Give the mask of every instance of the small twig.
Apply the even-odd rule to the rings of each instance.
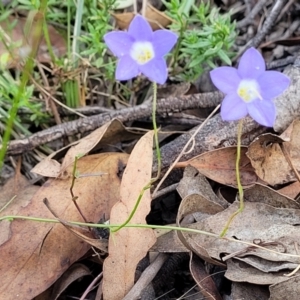
[[[286,2],[285,0],[277,0],[271,10],[269,15],[266,19],[261,31],[259,31],[255,37],[253,39],[251,43],[251,46],[256,47],[258,47],[263,40],[266,36],[268,34],[269,34],[272,28],[275,24],[275,22],[280,13]]]
[[[97,276],[96,276],[92,282],[90,284],[82,295],[79,300],[85,300],[86,298],[86,297],[91,290],[95,287],[97,283],[103,276],[103,272],[102,272]]]
[[[137,282],[123,299],[124,300],[134,300],[139,299],[139,297],[143,289],[146,288],[156,275],[166,260],[167,260],[168,256],[167,254],[160,253],[155,259],[145,270],[142,274]]]
[[[261,12],[262,8],[267,4],[268,0],[260,0],[262,1],[258,1],[255,6],[254,6],[252,10],[247,17],[242,20],[238,22],[237,21],[237,26],[236,26],[238,29],[246,26],[252,23],[254,19],[259,12]]]
[[[235,58],[235,60],[241,55],[243,54],[245,50],[252,46],[256,48],[259,46],[266,36],[268,34],[269,34],[272,28],[275,24],[275,22],[281,11],[286,2],[285,0],[276,0],[276,1],[271,10],[269,15],[266,19],[262,28],[256,35],[252,40],[251,40],[243,47]]]

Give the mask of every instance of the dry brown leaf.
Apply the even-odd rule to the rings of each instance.
[[[103,271],[103,290],[104,300],[118,300],[123,298],[133,286],[135,270],[138,263],[147,253],[156,240],[154,232],[150,229],[132,228],[124,228],[112,234],[109,239],[109,255],[104,262]],[[134,207],[141,191],[149,182],[151,177],[153,154],[152,148],[153,144],[153,133],[151,130],[139,140],[132,152],[122,178],[120,194],[120,201],[112,207],[110,219],[111,224],[120,224],[126,221]],[[151,197],[149,188],[144,193],[144,194],[139,206],[130,223],[135,224],[146,224],[146,217],[150,210]]]
[[[211,186],[205,176],[199,173],[197,169],[191,166],[187,166],[184,171],[183,179],[181,179],[177,188],[179,194],[183,199],[191,195],[197,194],[201,194],[205,198],[209,199],[209,201],[219,205],[225,208],[229,205],[226,200],[222,200],[217,197],[211,187]],[[197,209],[192,212],[200,212]]]
[[[150,251],[155,252],[170,253],[187,252],[190,250],[184,246],[179,239],[177,234],[178,233],[173,230],[172,231],[164,230],[163,229],[162,234],[157,234],[157,230],[155,230],[155,231],[157,235],[157,240],[155,244],[151,247]],[[176,226],[176,224],[173,225],[173,226]],[[172,225],[171,223],[170,226],[172,226]]]
[[[153,30],[156,30],[165,28],[172,23],[172,19],[169,17],[164,13],[158,10],[149,4],[148,3],[146,10],[146,17],[150,24]],[[117,26],[119,28],[123,30],[127,29],[133,18],[134,18],[135,14],[131,12],[127,12],[123,13],[114,13],[112,14],[116,20]]]
[[[92,150],[97,150],[104,145],[113,144],[120,141],[124,141],[136,138],[138,135],[134,133],[127,131],[120,121],[116,119],[111,120],[113,121],[108,122],[85,137],[53,153],[34,167],[34,168],[30,171],[46,177],[57,177],[63,172],[63,179],[71,175],[67,172],[65,172],[67,167],[71,165],[74,161],[77,155],[84,156]],[[56,158],[61,152],[64,153],[69,148],[70,148],[64,158],[62,165],[57,162],[54,158]]]
[[[226,147],[204,153],[189,160],[184,162],[179,162],[175,167],[186,167],[188,164],[194,167],[200,172],[207,177],[222,184],[237,187],[236,178],[236,170],[235,166],[236,162],[236,147]],[[257,181],[257,176],[246,155],[247,147],[241,147],[241,153],[240,168],[241,182],[244,187],[251,185]]]
[[[300,298],[299,297],[300,275],[298,273],[291,277],[286,279],[286,280],[276,284],[274,284],[269,287],[270,291],[270,296],[269,300],[283,300],[281,299],[297,300]]]
[[[274,273],[269,273],[263,272],[257,269],[252,267],[245,263],[241,261],[237,262],[233,259],[229,259],[227,263],[227,270],[225,274],[225,277],[232,281],[237,282],[247,282],[262,285],[266,285],[278,283],[286,280],[287,277],[285,276],[286,272],[283,271]]]
[[[258,184],[256,184],[250,188],[245,190],[244,193],[244,200],[250,202],[258,202],[270,205],[274,207],[283,208],[300,208],[300,204],[296,201],[295,200],[284,195],[278,191],[275,191],[269,187],[256,183]]]
[[[260,178],[271,185],[282,184],[293,181],[296,179],[292,166],[297,170],[300,170],[300,120],[295,120],[281,137],[271,134],[266,134],[262,135],[253,141],[249,147],[247,154],[255,171]]]
[[[74,262],[91,247],[74,235],[60,224],[56,224],[41,222],[34,222],[20,219],[12,221],[9,229],[11,233],[10,238],[0,246],[1,257],[0,266],[1,285],[0,290],[0,299],[13,300],[17,299],[27,300],[31,299],[45,290]],[[78,171],[82,174],[92,173],[102,171],[108,175],[100,176],[85,177],[75,180],[74,195],[78,197],[77,202],[87,220],[97,223],[104,215],[109,218],[110,209],[118,199],[120,186],[119,169],[120,164],[126,165],[128,155],[119,153],[112,153],[108,154],[101,154],[84,157],[78,163]],[[70,190],[71,180],[51,179],[44,184],[25,207],[21,207],[17,213],[24,216],[32,216],[44,218],[54,218],[43,203],[43,199],[47,198],[52,208],[64,220],[83,221],[71,200]],[[11,215],[10,207],[6,208],[0,215]],[[0,238],[7,233],[1,229],[4,222],[0,222]]]
[[[56,300],[61,294],[61,293],[65,291],[69,285],[85,276],[92,276],[91,271],[84,265],[79,263],[75,263],[57,280],[53,286],[51,296],[49,300]],[[48,299],[43,298],[45,299],[40,299],[42,300],[46,300]],[[34,299],[37,300],[39,299]]]
[[[6,206],[8,202],[10,202],[8,206],[4,211],[8,211],[12,215],[17,215],[20,210],[28,205],[30,201],[33,196],[37,191],[40,188],[29,183],[29,182],[24,176],[20,175],[10,178],[3,187],[0,185],[0,212]],[[0,223],[1,232],[0,233],[0,245],[9,239],[11,235],[10,227],[12,222],[5,220]]]
[[[250,284],[251,283],[246,283],[232,282],[231,296],[232,300],[250,299],[265,300],[269,300],[269,294],[268,287],[266,286]]]
[[[199,288],[202,295],[204,295],[205,300],[221,300],[223,299],[219,293],[214,281],[213,280],[211,276],[206,272],[206,269],[204,264],[201,259],[191,252],[190,255],[190,263],[189,265],[191,274],[193,277]]]
[[[195,247],[200,247],[200,250],[205,249],[211,258],[220,259],[221,255],[228,254],[241,257],[251,256],[251,255],[272,261],[299,263],[299,256],[294,243],[298,241],[300,237],[300,229],[296,226],[300,221],[300,213],[298,209],[277,208],[263,203],[249,202],[245,202],[245,209],[234,218],[227,232],[226,237],[231,237],[237,240],[236,242],[204,235],[193,235],[182,232],[187,244],[191,243]],[[232,214],[240,207],[237,201],[227,209],[216,215],[191,225],[189,227],[218,234],[223,230],[224,226]],[[274,251],[278,251],[282,253],[276,253],[238,243],[239,240],[251,243],[256,240],[258,244]]]
[[[292,199],[295,199],[300,193],[300,182],[298,181],[293,183],[292,183],[278,190],[277,191],[281,194]]]

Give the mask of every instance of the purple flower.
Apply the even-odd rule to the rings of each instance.
[[[116,80],[128,80],[142,73],[152,81],[161,84],[166,82],[168,74],[167,66],[164,57],[173,47],[177,40],[177,35],[168,30],[158,30],[153,32],[148,22],[141,16],[137,14],[130,24],[128,32],[119,31],[107,33],[104,37],[105,42],[109,48],[119,59],[116,71]]]
[[[248,114],[256,121],[260,124],[271,128],[274,124],[276,116],[276,110],[272,99],[278,96],[289,86],[290,80],[286,75],[276,71],[266,71],[263,56],[254,48],[249,48],[243,55],[240,60],[238,68],[228,67],[220,67],[210,72],[211,79],[215,86],[226,95],[222,103],[221,110],[221,116],[223,120],[230,121],[241,119]]]

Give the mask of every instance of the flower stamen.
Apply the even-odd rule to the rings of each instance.
[[[263,100],[262,96],[261,96],[259,91],[259,87],[256,81],[254,80],[242,80],[239,85],[238,89],[237,90],[238,95],[242,98],[242,100],[248,103],[248,102],[252,102],[253,100],[258,99]]]
[[[154,52],[152,44],[149,42],[137,42],[133,44],[132,47],[130,54],[133,59],[139,64],[142,65],[148,62],[155,57]]]

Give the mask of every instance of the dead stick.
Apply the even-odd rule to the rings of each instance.
[[[68,122],[60,124],[34,134],[27,138],[20,140],[11,141],[8,148],[7,155],[17,155],[31,150],[39,146],[67,136],[72,136],[79,133],[84,133],[95,130],[107,122],[115,118],[119,119],[122,122],[132,121],[151,116],[152,110],[152,103],[146,103],[141,105],[98,115],[79,119],[75,121]],[[177,112],[187,109],[215,107],[220,103],[223,97],[220,92],[214,92],[212,93],[196,94],[178,97],[171,97],[164,99],[160,99],[157,104],[157,114],[165,114]]]

